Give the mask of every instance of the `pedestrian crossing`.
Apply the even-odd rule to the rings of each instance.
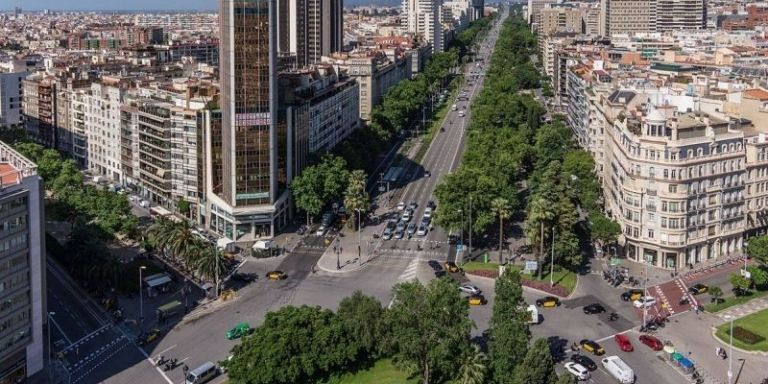
[[[417,279],[417,273],[419,261],[418,259],[413,259],[406,268],[403,272],[398,278],[397,283],[410,281],[416,279]]]

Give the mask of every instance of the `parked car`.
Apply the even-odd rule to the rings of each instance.
[[[273,271],[267,272],[266,277],[270,280],[282,280],[287,278],[287,276],[284,272],[277,270]]]
[[[634,301],[633,304],[636,308],[646,308],[654,306],[657,302],[655,297],[651,296],[644,296]]]
[[[459,290],[465,293],[472,294],[480,294],[481,290],[477,287],[471,284],[464,284],[459,287]]]
[[[401,201],[401,202],[398,203],[397,208],[398,211],[401,211],[405,209],[406,205],[405,203]]]
[[[597,356],[601,356],[601,355],[605,354],[605,350],[601,345],[594,341],[586,339],[580,341],[579,345],[581,346],[584,351],[591,353]]]
[[[606,312],[606,310],[601,304],[597,303],[593,303],[583,307],[583,312],[586,314],[597,314],[601,313]]]
[[[416,231],[416,227],[415,223],[409,223],[407,227],[406,232],[409,236],[413,236],[414,235]]]
[[[416,235],[422,237],[427,235],[428,231],[428,227],[422,223],[418,228],[417,232],[416,230]]]
[[[403,230],[397,229],[399,230],[396,230],[394,235],[395,239],[403,239],[404,235],[404,230]]]
[[[418,206],[418,205],[415,201],[411,201],[408,205],[408,209],[411,209],[409,210],[414,211]]]
[[[575,354],[571,356],[571,360],[583,366],[589,370],[592,371],[596,370],[598,368],[595,362],[587,356],[579,354]]]
[[[148,331],[140,333],[136,341],[139,346],[144,346],[158,339],[160,335],[160,329],[156,328],[153,328]]]
[[[627,335],[623,334],[615,334],[614,338],[616,342],[619,346],[622,351],[627,352],[632,352],[634,349],[629,337]]]
[[[557,307],[561,305],[561,303],[559,299],[555,297],[551,296],[547,296],[547,297],[541,299],[537,299],[536,302],[536,306],[541,307]]]
[[[427,202],[427,208],[431,208],[429,209],[434,210],[436,207],[436,205],[434,201],[431,200]]]
[[[567,371],[574,376],[578,380],[587,380],[590,376],[589,371],[583,366],[575,362],[567,362],[564,366]]]
[[[426,218],[431,218],[433,212],[432,208],[428,206],[425,210],[423,214],[423,217]]]
[[[697,295],[705,293],[709,290],[708,286],[700,283],[699,283],[689,287],[689,292],[694,295]]]
[[[657,338],[653,336],[644,334],[639,336],[639,338],[640,342],[646,345],[655,351],[659,351],[663,349],[664,346],[662,342]]]
[[[327,232],[327,227],[324,225],[320,225],[316,231],[316,236],[325,236],[325,235]]]

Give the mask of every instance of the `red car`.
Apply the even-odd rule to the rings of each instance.
[[[659,351],[663,349],[663,343],[657,338],[653,336],[647,335],[640,335],[639,340],[644,344],[651,348],[651,349],[655,351]]]
[[[629,337],[624,334],[616,334],[614,338],[617,343],[622,351],[627,352],[632,352],[633,350],[633,346],[629,338]]]

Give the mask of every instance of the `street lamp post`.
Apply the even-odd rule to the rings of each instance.
[[[730,321],[729,344],[729,368],[727,374],[728,384],[732,384],[733,370],[732,362],[733,360],[733,332],[734,316],[730,315],[725,315],[724,318]]]
[[[648,262],[647,258],[645,258],[644,263],[644,279],[643,298],[642,296],[643,302],[642,301],[643,307],[643,327],[646,327],[647,323],[647,306],[645,303],[645,297],[647,297],[647,292],[648,270],[648,266],[649,262]]]
[[[358,214],[358,261],[360,266],[362,264],[361,257],[362,259],[361,250],[361,217],[362,211],[358,208],[356,210]]]
[[[334,246],[334,250],[336,254],[337,258],[337,270],[340,270],[341,266],[340,265],[340,260],[341,246],[340,246],[338,238],[336,239],[336,243]]]
[[[460,214],[461,214],[461,218],[460,235],[460,244],[463,245],[463,224],[464,226],[463,218],[464,220],[463,211],[460,209],[456,211]]]
[[[147,268],[143,264],[139,269],[139,279],[140,301],[140,314],[139,321],[140,327],[143,331],[143,322],[144,318],[143,311],[143,286],[142,271]]]

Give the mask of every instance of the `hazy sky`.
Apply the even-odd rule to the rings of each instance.
[[[36,10],[48,9],[55,10],[147,10],[152,9],[171,10],[175,9],[192,10],[212,10],[218,8],[218,0],[0,0],[0,10],[6,11],[12,10],[14,6],[18,6],[23,9]]]

